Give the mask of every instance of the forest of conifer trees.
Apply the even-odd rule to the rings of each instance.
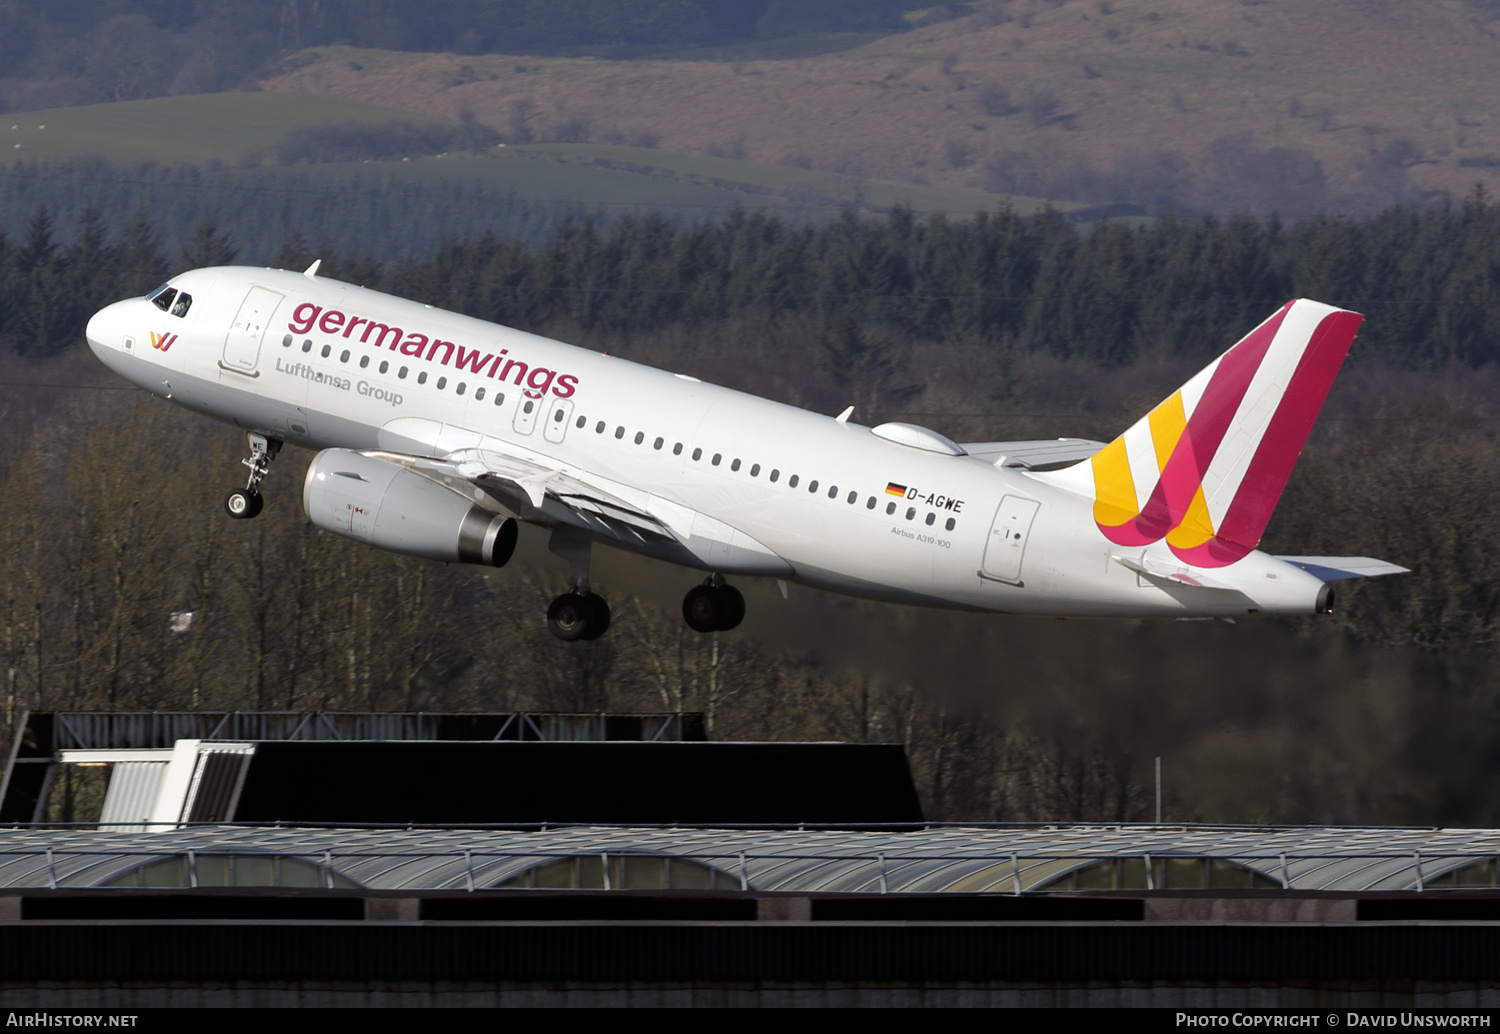
[[[47,208],[38,209],[25,227],[0,228],[0,331],[24,355],[45,358],[78,342],[85,317],[110,298],[146,290],[172,270],[236,260],[290,266],[319,255],[329,274],[508,325],[531,327],[559,320],[584,329],[636,334],[675,324],[708,325],[751,315],[796,316],[829,342],[830,353],[858,353],[861,328],[877,325],[906,340],[933,342],[972,339],[1010,351],[1121,366],[1147,356],[1206,359],[1291,296],[1329,299],[1368,315],[1358,356],[1410,369],[1437,369],[1453,361],[1474,368],[1500,358],[1500,209],[1478,194],[1464,203],[1421,210],[1396,207],[1369,218],[1320,217],[1289,224],[1244,218],[1101,223],[1081,231],[1057,213],[1027,218],[1005,211],[964,221],[919,218],[903,209],[877,220],[850,214],[826,224],[797,225],[755,213],[681,226],[658,216],[626,217],[604,227],[591,220],[565,220],[536,244],[492,234],[444,241],[432,254],[379,263],[366,252],[335,254],[295,234],[274,254],[247,254],[213,219],[197,223],[176,254],[162,249],[146,211],[112,235],[98,209],[86,207],[69,232],[60,232]]]

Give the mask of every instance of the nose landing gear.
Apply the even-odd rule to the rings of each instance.
[[[264,504],[258,486],[268,473],[271,460],[278,454],[283,442],[254,432],[246,436],[251,452],[250,458],[241,461],[250,471],[246,487],[230,491],[224,499],[225,510],[232,519],[252,519],[261,512]]]
[[[738,590],[724,582],[721,576],[712,574],[706,582],[688,591],[683,600],[683,616],[690,628],[701,633],[732,630],[740,624],[745,615],[745,600]]]

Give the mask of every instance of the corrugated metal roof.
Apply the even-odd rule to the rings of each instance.
[[[149,819],[167,765],[167,761],[130,761],[116,763],[110,778],[100,820],[101,828],[109,831],[132,832],[136,827],[130,824],[142,823]]]
[[[572,827],[537,831],[452,829],[328,829],[202,826],[156,832],[30,828],[0,831],[0,887],[98,887],[152,861],[197,855],[271,855],[298,859],[371,889],[483,889],[562,858],[678,857],[717,870],[755,890],[817,892],[1014,892],[1018,881],[1022,892],[1071,889],[1074,872],[1128,860],[1141,873],[1149,865],[1160,888],[1170,862],[1174,880],[1216,870],[1215,886],[1246,886],[1254,873],[1262,887],[1351,891],[1428,889],[1447,873],[1489,862],[1489,885],[1500,853],[1500,830],[1316,827],[1277,828],[1118,826],[1018,827],[929,827],[899,831]]]

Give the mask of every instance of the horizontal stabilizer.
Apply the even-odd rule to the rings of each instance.
[[[1214,589],[1236,591],[1235,587],[1216,580],[1202,573],[1164,564],[1152,558],[1137,559],[1119,555],[1115,555],[1111,558],[1117,563],[1146,577],[1198,588]]]
[[[1058,439],[972,443],[962,443],[961,447],[970,456],[1006,467],[1041,471],[1061,469],[1089,458],[1105,447],[1105,443],[1081,438],[1058,438]]]
[[[1325,582],[1355,578],[1376,577],[1397,574],[1408,573],[1409,569],[1374,558],[1362,557],[1282,556],[1276,558],[1300,568]]]

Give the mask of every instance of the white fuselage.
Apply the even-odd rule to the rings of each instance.
[[[626,538],[607,543],[726,574],[767,575],[865,598],[986,611],[1066,615],[1215,615],[1313,612],[1322,581],[1292,565],[1258,552],[1214,573],[1217,589],[1147,579],[1120,559],[1182,567],[1160,544],[1126,550],[1104,539],[1091,517],[1091,501],[1025,471],[885,440],[868,428],[337,281],[278,270],[227,267],[189,271],[170,282],[193,300],[183,317],[162,311],[145,298],[122,301],[102,310],[88,325],[89,346],[113,370],[159,396],[248,430],[311,448],[341,448],[440,457],[487,443],[589,481],[664,516],[696,544],[690,552]],[[570,520],[567,509],[549,504],[522,518],[545,524]],[[259,287],[266,311],[246,316],[247,294]]]

